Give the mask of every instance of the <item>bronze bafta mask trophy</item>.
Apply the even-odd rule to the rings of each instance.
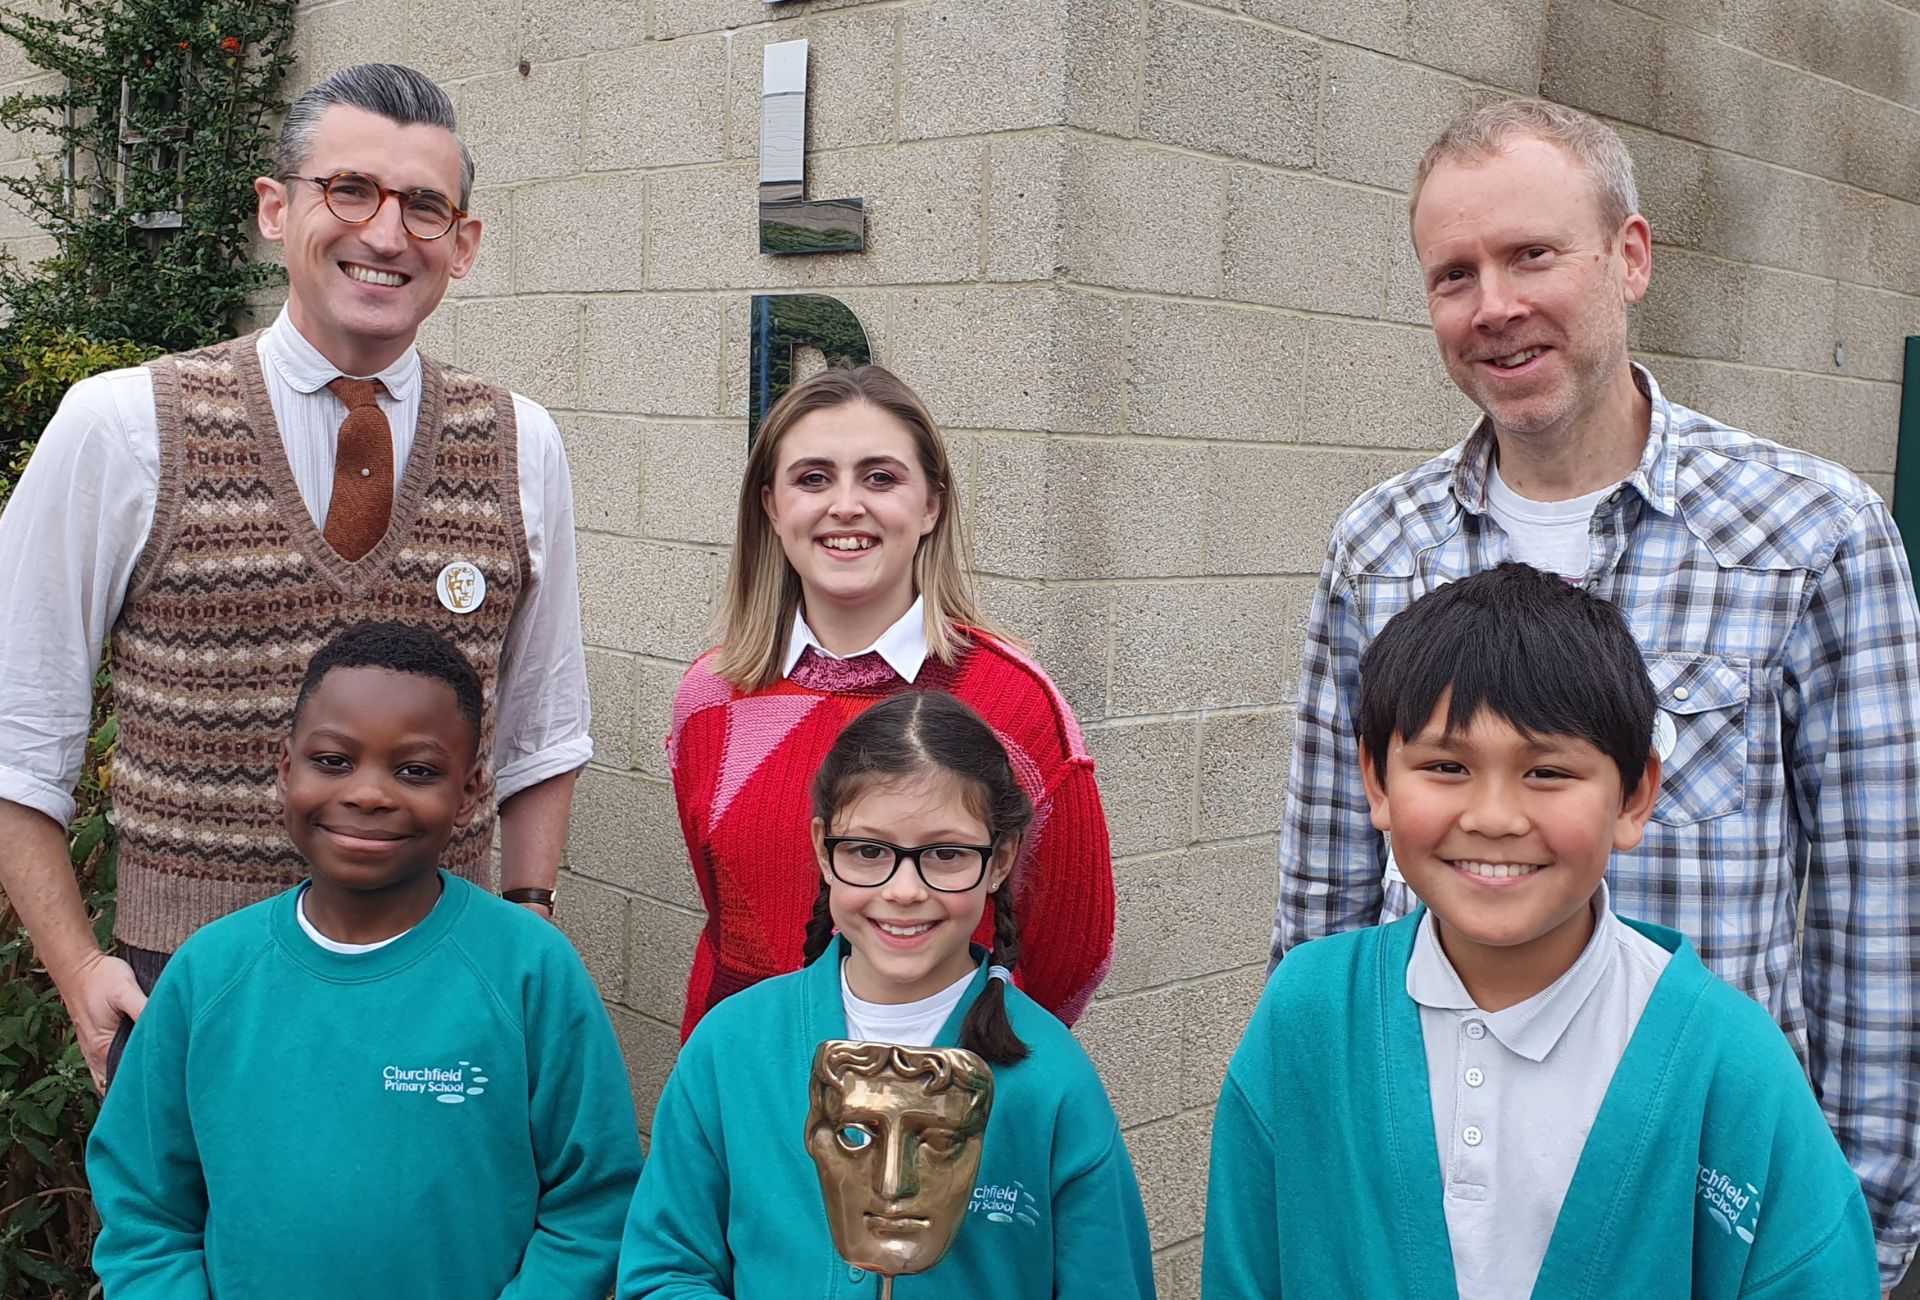
[[[820,1178],[834,1245],[850,1265],[882,1276],[880,1300],[891,1300],[894,1276],[928,1271],[944,1256],[967,1215],[979,1167],[983,1137],[992,1106],[994,1082],[989,1068],[976,1054],[959,1048],[918,1048],[830,1039],[819,1046],[813,1062],[806,1144]]]

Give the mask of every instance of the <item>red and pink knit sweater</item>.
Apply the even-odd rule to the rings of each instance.
[[[668,748],[682,828],[709,919],[697,942],[682,1030],[684,1037],[716,1002],[762,979],[798,969],[820,878],[811,843],[811,781],[843,726],[865,709],[902,689],[945,690],[969,704],[994,728],[1036,810],[1015,874],[1022,925],[1022,955],[1015,978],[1023,989],[1069,1024],[1083,1012],[1110,964],[1115,912],[1109,837],[1089,755],[1068,704],[1037,664],[993,637],[972,631],[973,643],[952,666],[929,657],[911,688],[873,653],[842,662],[807,653],[789,676],[758,692],[744,693],[709,670],[710,655],[691,666],[678,691]],[[990,905],[975,938],[990,946],[993,924]]]

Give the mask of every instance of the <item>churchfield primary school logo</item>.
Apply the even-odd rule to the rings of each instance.
[[[483,1096],[488,1079],[483,1072],[484,1068],[463,1060],[453,1068],[385,1066],[381,1071],[382,1087],[385,1092],[429,1096],[444,1104],[462,1104],[470,1097]]]
[[[998,1223],[1018,1223],[1031,1227],[1036,1226],[1041,1211],[1037,1199],[1017,1180],[1010,1183],[976,1186],[970,1205],[970,1213],[984,1214],[988,1221]]]
[[[1737,1236],[1749,1244],[1753,1243],[1760,1203],[1760,1191],[1749,1183],[1737,1183],[1720,1171],[1701,1165],[1698,1176],[1698,1195],[1711,1217],[1725,1232]]]

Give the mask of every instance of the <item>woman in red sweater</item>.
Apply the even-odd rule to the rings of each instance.
[[[1070,1024],[1084,1010],[1110,962],[1114,915],[1110,843],[1090,759],[1070,707],[1038,665],[986,624],[966,573],[966,546],[944,442],[926,407],[906,385],[880,366],[821,371],[796,385],[769,411],[751,451],[740,493],[736,539],[719,627],[721,644],[690,667],[677,693],[668,748],[682,828],[708,917],[697,943],[682,1036],[720,999],[765,978],[797,969],[820,878],[812,844],[809,785],[820,762],[848,720],[878,701],[905,689],[944,689],[968,703],[994,727],[1036,809],[1014,877],[1026,953],[1017,974],[1025,991]],[[976,933],[981,944],[992,945],[991,910]]]

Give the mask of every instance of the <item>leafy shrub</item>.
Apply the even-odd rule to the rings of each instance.
[[[32,63],[62,77],[61,88],[0,99],[0,128],[52,141],[55,152],[34,172],[0,176],[0,188],[54,237],[56,253],[28,268],[0,249],[0,510],[46,422],[71,384],[92,374],[230,336],[253,293],[278,281],[279,269],[252,262],[253,177],[270,171],[279,85],[291,63],[294,0],[63,0],[50,18],[0,4],[0,38],[18,40]],[[81,1300],[98,1292],[87,1266],[97,1226],[85,1180],[84,1144],[98,1107],[91,1080],[60,1001],[5,895],[0,895],[0,1235],[0,1295],[9,1300]],[[115,729],[107,668],[96,681],[94,724],[68,848],[100,943],[111,941],[116,848],[107,783]]]
[[[123,340],[99,342],[68,332],[29,327],[0,334],[0,451],[0,505],[8,498],[40,432],[54,413],[68,388],[82,379],[107,370],[135,365],[161,353],[161,349]]]
[[[88,1294],[93,1280],[86,1267],[97,1228],[85,1177],[83,1148],[98,1107],[92,1080],[52,981],[34,962],[32,947],[9,902],[0,894],[0,1147],[0,1296],[75,1300]],[[106,783],[116,721],[104,710],[109,679],[104,669],[96,683],[96,728],[91,738],[68,848],[99,940],[107,943],[112,932],[116,855]]]

